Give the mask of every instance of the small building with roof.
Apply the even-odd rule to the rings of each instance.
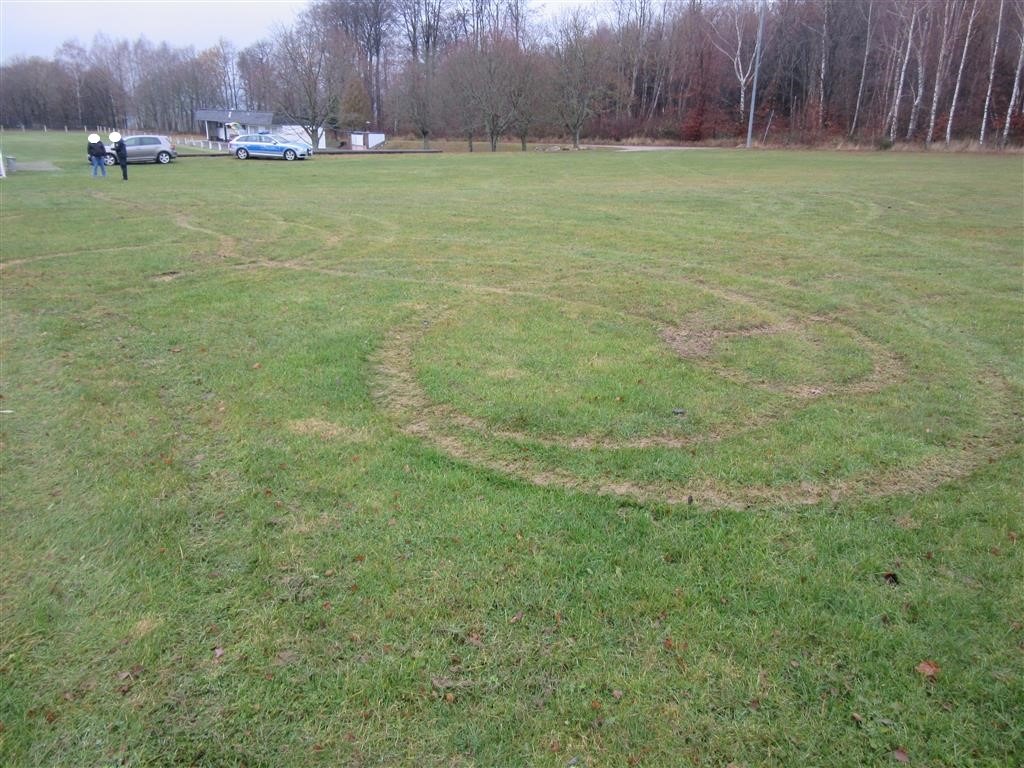
[[[216,109],[199,109],[194,112],[194,120],[208,140],[217,141],[228,141],[236,136],[249,133],[270,132],[288,139],[309,143],[309,135],[305,129],[272,112]],[[326,148],[326,137],[321,129],[316,148]]]

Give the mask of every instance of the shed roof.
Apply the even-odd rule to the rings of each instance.
[[[274,114],[270,112],[258,112],[238,110],[210,109],[199,109],[194,112],[196,121],[213,121],[222,123],[233,122],[249,125],[272,125]]]

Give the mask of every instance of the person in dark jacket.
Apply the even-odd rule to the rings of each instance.
[[[123,181],[127,181],[128,177],[127,170],[127,150],[126,145],[120,133],[115,131],[110,134],[110,139],[113,143],[113,148],[122,173]]]
[[[101,172],[102,176],[106,178],[106,168],[104,160],[106,155],[106,149],[98,134],[93,133],[88,136],[88,154],[92,167],[92,176],[96,178],[98,169]]]

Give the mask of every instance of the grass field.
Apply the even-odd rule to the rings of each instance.
[[[3,134],[0,142],[20,163],[52,160],[60,172],[19,172],[0,182],[2,269],[0,766],[888,766],[1019,766],[1024,760],[1024,424],[1022,156],[702,151],[321,157],[296,163],[194,157],[90,179],[82,136]]]

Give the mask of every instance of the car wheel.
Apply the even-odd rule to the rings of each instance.
[[[241,160],[246,160],[249,156],[248,151],[244,148],[238,148],[235,153],[236,157]]]
[[[297,155],[295,151],[290,149],[285,150],[283,157],[287,161],[291,161],[296,159]]]
[[[170,152],[162,151],[158,153],[156,159],[157,163],[162,164],[166,164],[170,163],[171,159]]]
[[[117,161],[115,155],[111,154],[106,154],[103,159],[104,164],[107,166],[111,166],[115,165]]]

